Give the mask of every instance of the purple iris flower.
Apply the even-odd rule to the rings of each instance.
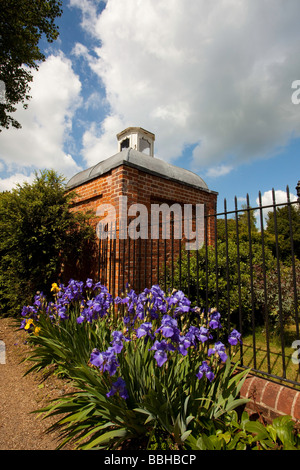
[[[197,345],[197,341],[196,341],[200,332],[199,328],[198,328],[194,326],[190,326],[190,327],[185,337],[193,346],[195,346]]]
[[[186,297],[182,291],[177,291],[173,296],[173,298],[176,302],[175,315],[179,315],[181,314],[188,313],[190,310],[191,301]]]
[[[138,296],[132,288],[128,293],[127,291],[127,299],[133,303],[135,304],[137,301],[138,300]]]
[[[242,344],[241,335],[236,329],[233,329],[228,338],[228,342],[232,345],[236,345],[239,341],[241,345]]]
[[[124,325],[128,325],[130,323],[131,319],[129,315],[125,315],[123,318],[123,321]]]
[[[62,284],[59,285],[60,289],[58,293],[57,292],[58,302],[62,305],[66,305],[73,301],[81,300],[83,297],[83,289],[84,283],[81,281],[76,281],[72,279],[71,279],[66,287]]]
[[[177,331],[177,321],[168,315],[164,315],[162,318],[161,325],[157,331],[162,331],[163,336],[164,336],[167,338],[171,338]]]
[[[179,342],[180,331],[177,327],[177,322],[175,319],[168,315],[164,315],[161,321],[161,325],[156,331],[157,334],[160,330],[165,338],[169,338],[173,341]]]
[[[154,345],[149,349],[156,351],[153,357],[157,360],[157,364],[160,368],[167,360],[167,351],[175,351],[175,347],[163,340],[161,342],[157,341],[155,341]]]
[[[144,290],[138,297],[136,304],[136,313],[138,318],[142,320],[148,315],[152,320],[158,318],[158,312],[165,313],[166,309],[164,305],[165,301],[157,294],[155,290],[144,289]]]
[[[152,327],[152,323],[150,322],[144,322],[146,323],[141,324],[139,328],[136,330],[137,338],[141,338],[143,336],[147,335],[152,337],[151,332]]]
[[[86,307],[82,310],[80,315],[77,319],[77,323],[81,323],[85,320],[91,322],[108,314],[110,306],[112,303],[112,297],[104,286],[101,291],[95,298],[91,299],[86,302]]]
[[[150,290],[150,291],[155,297],[159,297],[164,298],[164,292],[160,287],[159,285],[153,285]]]
[[[119,364],[116,357],[114,355],[110,355],[108,356],[103,368],[103,371],[107,371],[109,374],[111,376],[115,374],[118,366],[119,366]]]
[[[90,362],[104,372],[105,371],[109,372],[110,376],[114,375],[116,371],[119,364],[115,355],[115,351],[113,347],[109,347],[106,351],[102,352],[101,352],[96,349],[93,350],[91,354],[90,361]]]
[[[43,307],[42,306],[43,301],[47,300],[46,299],[44,295],[43,296],[43,292],[40,292],[42,293],[36,295],[34,298],[34,304],[32,304],[39,308]]]
[[[37,313],[36,309],[32,306],[24,306],[22,309],[21,315],[24,316],[28,315],[33,316],[31,315],[36,315]]]
[[[86,287],[91,288],[93,285],[93,280],[89,278],[86,280]]]
[[[214,379],[215,376],[210,367],[206,362],[207,361],[203,361],[201,367],[200,365],[199,370],[197,374],[196,375],[199,380],[203,377],[204,373],[206,377],[210,382]]]
[[[77,317],[76,321],[79,325],[81,323],[86,319],[83,313],[78,317]]]
[[[210,334],[208,329],[202,326],[201,326],[198,333],[197,337],[202,343],[208,340],[208,339],[212,339],[212,336]]]
[[[95,290],[99,288],[101,289],[105,286],[101,286],[103,285],[99,282],[96,282],[94,285],[93,290]]]
[[[202,342],[203,343],[209,339],[212,339],[212,336],[210,334],[208,329],[202,326],[200,328],[194,327],[196,326],[191,326],[188,331],[186,335],[186,336],[191,342],[193,346],[197,346],[197,342],[196,339]]]
[[[178,349],[181,354],[185,356],[187,355],[187,350],[191,345],[191,340],[186,336],[179,336],[178,341]]]
[[[129,339],[125,338],[125,337],[121,331],[114,331],[113,333],[112,331],[113,340],[111,343],[114,350],[117,354],[121,352],[123,348],[123,342],[124,340],[129,341]]]
[[[138,302],[136,306],[136,310],[137,318],[140,318],[138,319],[142,320],[144,319],[146,314],[145,315],[145,310],[144,305],[140,302]]]
[[[126,293],[126,297],[121,297],[119,296],[115,298],[115,302],[116,304],[127,305],[127,310],[129,314],[133,314],[135,312],[135,308],[137,303],[138,296],[136,295],[135,291],[131,290],[130,291]]]
[[[166,314],[167,310],[167,304],[164,299],[158,298],[157,298],[154,305],[156,310],[157,310],[161,313],[159,314]]]
[[[113,383],[111,389],[106,395],[108,398],[114,395],[115,395],[116,392],[119,392],[120,397],[124,399],[128,399],[129,398],[128,393],[126,388],[126,384],[124,380],[120,377],[119,377],[116,382]]]
[[[57,310],[58,314],[61,319],[68,319],[68,315],[66,313],[66,307],[64,306],[59,306]]]
[[[210,314],[210,320],[209,324],[210,328],[215,329],[222,328],[220,321],[221,316],[219,312],[215,311]]]
[[[90,362],[95,366],[99,368],[103,368],[102,367],[106,358],[106,354],[107,353],[103,352],[98,351],[100,350],[94,349],[93,350],[90,357]]]
[[[84,283],[82,281],[78,281],[71,279],[68,284],[67,287],[61,289],[58,293],[58,297],[61,297],[64,302],[69,301],[69,302],[73,300],[78,300],[82,298],[83,287]]]
[[[208,350],[208,355],[209,357],[217,352],[219,356],[221,360],[221,361],[226,362],[227,358],[227,355],[225,351],[225,346],[222,342],[218,341],[217,343],[216,341],[214,348]]]

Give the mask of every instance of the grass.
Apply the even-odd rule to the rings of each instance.
[[[291,381],[300,382],[300,365],[292,362],[292,356],[297,350],[292,348],[292,344],[296,337],[296,330],[295,326],[290,326],[285,329],[283,336],[284,348],[282,348],[280,335],[273,333],[269,335],[269,341],[267,341],[266,331],[262,328],[257,328],[254,334],[243,335],[242,355],[243,365],[265,373],[284,378]],[[238,360],[242,357],[239,352],[236,356]],[[294,386],[300,389],[300,384]]]

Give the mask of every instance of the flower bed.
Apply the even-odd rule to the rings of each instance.
[[[73,439],[79,449],[119,449],[130,442],[134,448],[146,447],[152,449],[253,448],[259,439],[261,446],[270,447],[273,441],[264,435],[258,439],[259,429],[254,429],[245,412],[241,422],[235,409],[247,401],[239,398],[239,392],[247,374],[245,370],[239,371],[232,362],[226,343],[219,341],[222,329],[220,313],[212,310],[206,317],[198,308],[192,308],[189,299],[180,291],[166,293],[157,285],[138,294],[128,287],[123,295],[113,299],[105,287],[88,279],[85,283],[71,280],[67,286],[52,284],[54,299],[49,303],[42,293],[36,295],[33,306],[23,308],[21,327],[28,330],[30,340],[36,347],[30,359],[34,364],[29,371],[44,368],[51,364],[55,365],[57,372],[71,379],[76,389],[74,393],[63,397],[39,412],[57,416],[58,420],[50,429],[59,429],[63,438],[61,447]],[[234,329],[227,339],[232,353],[241,341],[240,334]],[[289,444],[294,445],[291,437]]]

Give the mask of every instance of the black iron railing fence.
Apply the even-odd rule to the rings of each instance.
[[[285,202],[277,202],[274,189],[272,193],[272,202],[267,205],[262,205],[262,196],[259,192],[257,207],[251,207],[248,194],[245,205],[238,209],[237,197],[233,211],[228,209],[225,199],[223,211],[207,214],[204,207],[203,230],[203,245],[198,250],[187,250],[186,238],[176,236],[176,220],[171,217],[166,223],[170,224],[169,238],[162,238],[164,222],[160,222],[159,239],[148,238],[130,237],[120,239],[117,221],[106,228],[107,238],[99,240],[99,258],[98,268],[99,280],[106,285],[113,296],[119,295],[129,284],[137,293],[158,283],[164,290],[181,289],[193,303],[206,312],[211,308],[217,308],[222,316],[225,329],[237,328],[242,334],[243,340],[238,357],[242,366],[250,367],[259,374],[300,387],[300,365],[299,302],[300,280],[300,203],[291,199],[288,186]]]

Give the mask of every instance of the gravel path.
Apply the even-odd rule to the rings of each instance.
[[[59,442],[56,435],[44,433],[51,423],[50,419],[42,420],[40,415],[30,413],[41,408],[51,399],[61,395],[67,391],[67,384],[55,377],[51,377],[42,382],[42,374],[30,374],[24,377],[25,373],[29,366],[25,363],[21,363],[22,359],[30,352],[30,348],[26,342],[26,331],[18,330],[10,318],[0,318],[0,339],[5,345],[5,360],[3,360],[4,355],[2,342],[2,352],[0,358],[0,450],[55,450]]]

